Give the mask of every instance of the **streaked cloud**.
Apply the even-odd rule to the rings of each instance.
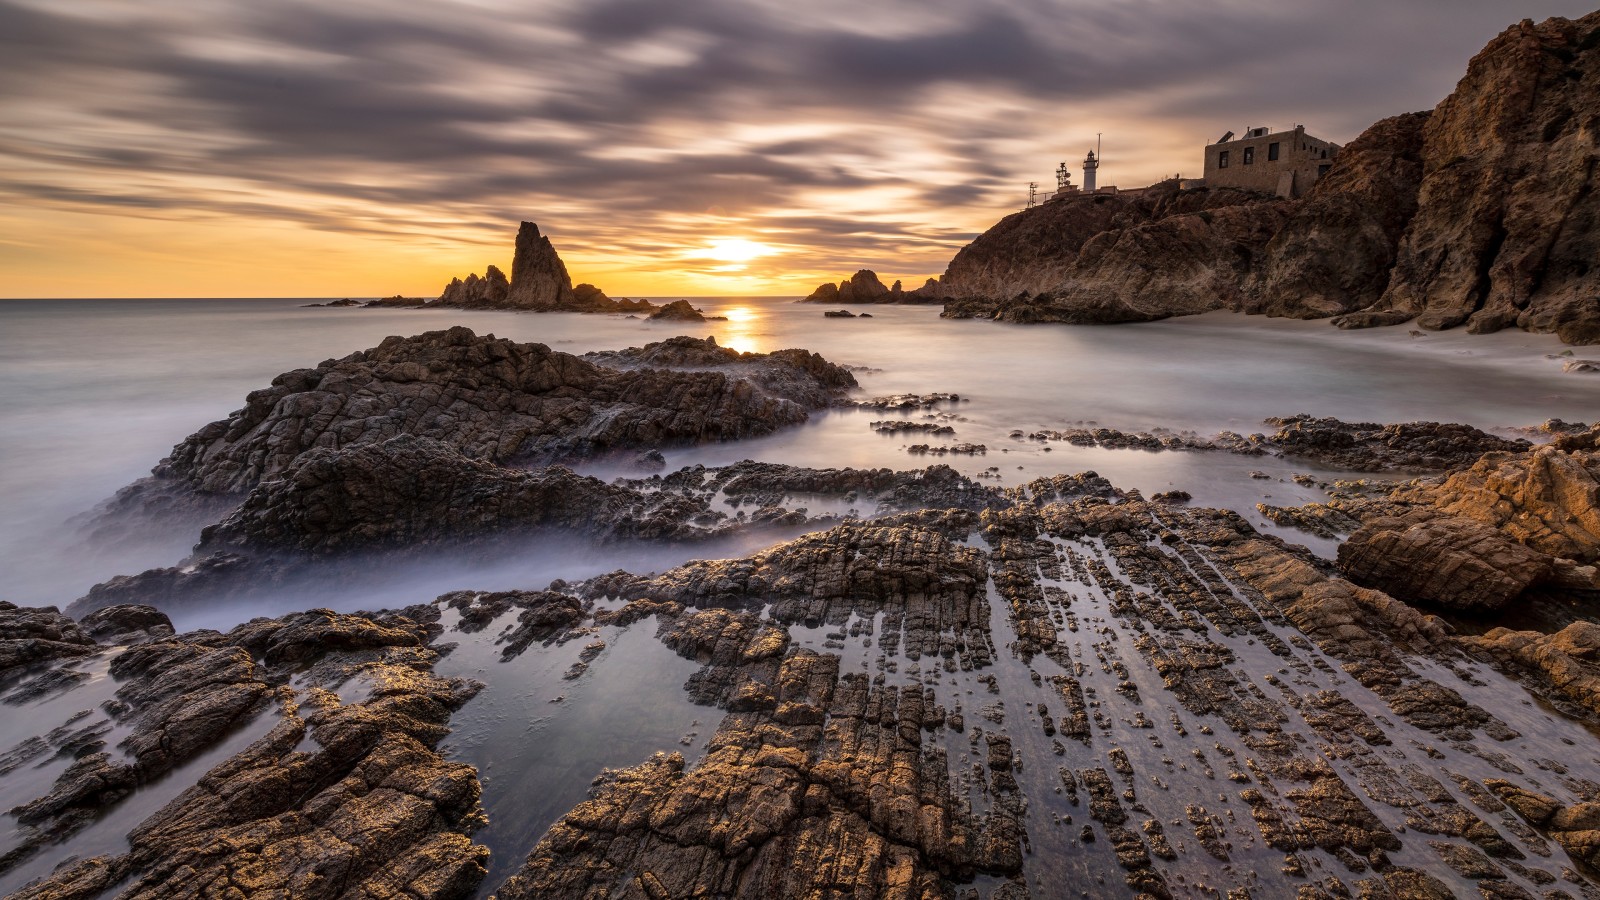
[[[910,280],[938,272],[962,242],[1020,204],[1030,179],[1052,187],[1055,163],[1078,160],[1100,131],[1107,139],[1101,182],[1134,185],[1199,168],[1199,146],[1231,127],[1301,123],[1343,142],[1377,117],[1434,105],[1486,40],[1522,16],[1583,15],[1585,6],[1566,0],[1350,0],[1336,5],[1290,0],[990,0],[849,0],[676,0],[456,0],[452,2],[245,0],[0,0],[0,234],[3,295],[84,294],[220,294],[432,293],[448,275],[507,261],[515,222],[531,217],[553,236],[576,275],[620,294],[794,293],[863,265]],[[714,240],[755,242],[772,251],[740,262],[695,257]],[[205,263],[162,279],[159,261]],[[94,248],[92,274],[63,264]],[[262,259],[289,261],[264,272]]]

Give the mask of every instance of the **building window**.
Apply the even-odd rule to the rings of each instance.
[[[1327,174],[1331,168],[1331,164],[1323,164],[1318,166],[1318,176],[1320,177]]]
[[[1276,142],[1269,144],[1268,151],[1268,161],[1277,161],[1280,157],[1280,144]]]
[[[1218,168],[1223,169],[1228,168],[1230,164],[1230,151],[1220,151],[1218,157]]]
[[[1242,165],[1251,165],[1254,161],[1254,147],[1247,147],[1243,149]]]

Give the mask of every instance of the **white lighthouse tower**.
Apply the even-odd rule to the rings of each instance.
[[[1095,152],[1091,150],[1088,154],[1083,165],[1083,180],[1084,184],[1083,191],[1087,193],[1093,193],[1096,189],[1096,175],[1099,164]]]

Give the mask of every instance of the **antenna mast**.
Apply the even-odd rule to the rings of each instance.
[[[1029,182],[1029,188],[1027,208],[1030,209],[1036,205],[1036,201],[1038,182]]]

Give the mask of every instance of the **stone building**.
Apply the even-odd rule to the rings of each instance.
[[[1204,182],[1209,187],[1229,187],[1271,193],[1287,198],[1302,196],[1318,178],[1329,170],[1339,150],[1339,145],[1310,136],[1301,125],[1290,131],[1271,132],[1266,128],[1249,128],[1243,138],[1234,139],[1231,130],[1221,140],[1206,147]]]

